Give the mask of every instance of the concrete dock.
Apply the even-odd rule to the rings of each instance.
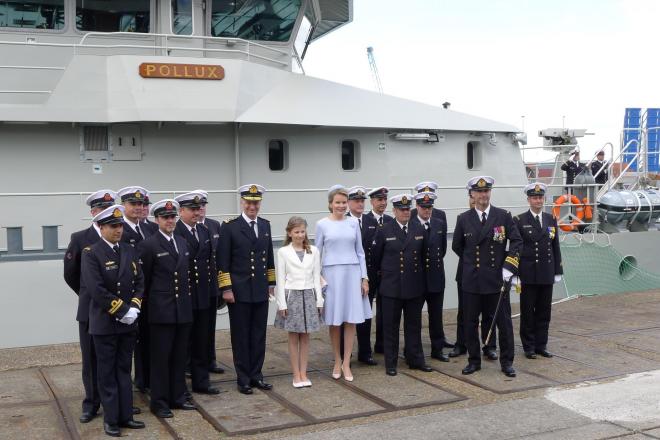
[[[296,438],[303,439],[447,439],[509,439],[518,438],[553,439],[660,438],[660,291],[643,292],[574,299],[554,306],[548,349],[556,355],[552,359],[525,359],[518,337],[518,322],[515,318],[517,378],[507,378],[499,371],[499,362],[482,361],[482,370],[468,377],[460,374],[467,361],[465,355],[445,363],[428,358],[435,371],[428,373],[409,370],[401,359],[398,377],[386,377],[381,355],[375,356],[380,365],[372,368],[353,363],[354,383],[331,379],[332,351],[325,331],[312,336],[310,359],[312,388],[296,389],[292,387],[285,332],[270,328],[264,373],[275,389],[245,397],[236,391],[228,333],[220,330],[217,335],[217,354],[227,373],[212,376],[212,382],[223,390],[219,396],[194,395],[199,411],[176,411],[173,419],[158,420],[148,410],[148,396],[135,392],[134,402],[143,412],[135,418],[148,424],[146,430],[122,430],[123,436],[138,439]],[[53,439],[103,439],[102,416],[85,425],[78,423],[82,394],[80,355],[76,344],[57,345],[0,350],[0,438]],[[455,338],[455,311],[447,310],[445,329],[450,341]],[[426,354],[431,354],[426,327],[423,332]]]

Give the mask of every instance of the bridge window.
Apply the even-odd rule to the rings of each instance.
[[[353,140],[344,140],[341,144],[341,154],[342,170],[347,171],[351,171],[359,169],[359,146],[357,141]]]
[[[269,141],[268,145],[269,167],[270,171],[283,171],[287,169],[288,165],[288,144],[286,140],[274,139]]]
[[[482,154],[479,141],[471,141],[467,143],[467,150],[466,148],[467,156],[467,168],[470,170],[477,170],[481,168],[481,160]]]
[[[172,22],[172,33],[178,35],[192,35],[193,31],[193,23],[192,0],[172,0],[171,4]]]
[[[20,28],[53,30],[59,30],[64,28],[64,0],[34,0],[30,1],[0,1],[0,27]]]
[[[238,38],[250,40],[286,42],[290,39],[301,5],[301,0],[212,0],[211,23],[211,36],[220,37]]]
[[[150,29],[150,15],[151,9],[150,0],[135,0],[120,2],[97,0],[77,0],[76,7],[76,26],[78,30],[83,31],[114,32],[127,32],[148,33]]]

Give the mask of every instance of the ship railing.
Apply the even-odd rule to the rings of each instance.
[[[527,169],[531,169],[530,165],[533,165],[533,175],[527,173],[528,182],[539,181],[550,184],[555,184],[560,185],[563,181],[563,172],[560,172],[560,168],[561,164],[559,160],[561,155],[559,154],[561,150],[577,148],[579,144],[570,144],[566,145],[562,145],[540,146],[520,148],[522,155],[523,163]],[[555,153],[552,175],[547,177],[539,177],[540,162],[527,162],[525,153],[529,150],[542,150]],[[549,164],[550,161],[541,163]]]
[[[42,227],[43,247],[32,246],[23,247],[23,226],[2,224],[7,234],[7,248],[0,250],[0,261],[23,261],[60,259],[65,248],[58,243],[58,232],[65,221],[58,221]],[[0,193],[0,199],[11,198],[35,198],[34,204],[41,204],[38,198],[77,197],[82,207],[89,192],[38,192]],[[306,217],[318,217],[327,213],[327,209],[263,210],[260,215],[273,221],[295,215]],[[586,189],[594,215],[592,220],[580,224],[579,229],[598,231],[597,205],[591,196],[597,190],[597,185],[556,185],[550,184],[549,188],[577,188]],[[292,200],[296,200],[296,195],[307,193],[319,198],[318,206],[323,206],[328,188],[281,188],[279,189],[269,189],[267,194],[293,195]],[[529,206],[523,193],[524,184],[516,185],[496,185],[495,192],[504,189],[519,192],[520,203],[494,204],[499,207],[510,211],[514,214],[528,210]],[[436,191],[440,197],[436,206],[448,213],[451,220],[457,214],[468,209],[467,205],[453,206],[442,206],[443,193],[457,191],[468,193],[464,185],[440,186]],[[187,192],[187,190],[151,190],[152,199],[170,198]],[[216,189],[207,191],[210,196],[223,196],[239,202],[235,189]],[[207,217],[222,220],[239,215],[238,202],[235,210],[228,212],[208,212]],[[411,187],[390,187],[390,193],[412,193]],[[543,208],[547,213],[552,209],[554,200],[549,196]],[[274,233],[272,237],[276,243],[286,238],[284,234]],[[91,221],[91,217],[86,216],[76,219],[86,223]],[[564,207],[571,211],[575,205],[567,202]],[[456,224],[449,223],[448,228],[451,234]],[[210,207],[215,206],[213,198]],[[310,237],[314,236],[311,230]]]
[[[623,170],[619,174],[619,175],[612,179],[612,175],[611,171],[614,164],[624,157],[624,154],[631,154],[627,151],[634,146],[639,145],[639,141],[635,139],[630,139],[615,158],[613,158],[607,169],[610,177],[607,182],[597,193],[596,199],[600,199],[607,192],[616,187],[616,186],[631,167],[638,159],[640,152],[639,150],[635,153],[631,160],[629,160]]]

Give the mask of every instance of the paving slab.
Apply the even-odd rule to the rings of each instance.
[[[317,421],[325,421],[334,419],[355,417],[385,410],[386,408],[363,396],[352,387],[346,386],[343,379],[335,380],[325,374],[313,372],[307,375],[314,385],[308,388],[298,389],[292,387],[292,376],[279,376],[271,379],[276,394],[311,416]],[[357,376],[354,370],[355,383],[361,380],[364,375]]]
[[[141,414],[135,416],[135,420],[143,421],[146,425],[145,429],[132,430],[120,428],[123,436],[127,436],[133,439],[139,440],[146,439],[166,439],[173,438],[165,425],[158,419],[152,415],[144,401],[134,394],[134,406],[138,407],[142,410]],[[64,409],[70,421],[69,425],[74,429],[79,437],[83,439],[93,439],[104,440],[108,438],[103,429],[103,416],[100,414],[90,422],[85,424],[78,423],[78,419],[82,411],[79,399],[70,399],[64,405]]]
[[[71,438],[65,427],[55,403],[50,403],[8,407],[0,408],[0,429],[1,437],[5,439],[54,440]]]
[[[651,329],[647,330],[642,330],[634,332],[630,332],[615,334],[602,335],[593,337],[594,339],[605,342],[612,342],[625,347],[630,347],[644,351],[660,353],[660,345],[658,342],[660,339],[660,329]]]
[[[23,370],[13,370],[0,372],[0,405],[4,406],[14,404],[36,402],[42,402],[52,400],[52,396],[48,390],[38,369],[34,368]]]
[[[565,440],[597,440],[631,434],[630,430],[610,423],[603,422],[601,423],[591,423],[586,425],[561,429],[551,431],[532,435],[524,435],[520,437],[531,440],[554,440],[558,439]]]
[[[291,373],[290,363],[288,359],[288,355],[284,356],[282,353],[282,345],[287,345],[281,343],[277,344],[268,344],[262,372],[264,376],[270,376]],[[236,375],[233,366],[233,357],[231,349],[221,349],[216,351],[217,361],[227,367],[225,373],[219,375],[211,374],[211,381],[214,382],[236,381]],[[283,353],[287,353],[285,348]]]
[[[558,383],[571,383],[611,376],[613,374],[605,369],[587,365],[557,356],[550,358],[537,357],[537,359],[528,359],[521,353],[515,357],[514,364],[515,368],[541,376]]]
[[[266,393],[256,389],[252,395],[241,395],[234,386],[229,388],[219,396],[194,395],[195,402],[203,416],[219,430],[229,434],[249,433],[300,425],[308,422],[303,417],[267,395]]]
[[[73,364],[44,368],[42,368],[42,372],[56,396],[61,399],[74,398],[83,398],[85,394],[81,376],[82,364]]]
[[[656,428],[654,429],[646,430],[645,429],[644,434],[652,436],[658,438],[660,438],[660,428]]]
[[[430,359],[426,362],[434,368],[442,373],[454,378],[499,394],[509,393],[557,385],[555,381],[529,373],[517,368],[517,377],[513,378],[508,378],[501,372],[499,363],[490,361],[482,361],[482,369],[474,374],[468,375],[464,375],[460,372],[467,363],[467,358],[462,362],[442,362],[435,359]]]

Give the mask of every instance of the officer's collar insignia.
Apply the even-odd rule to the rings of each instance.
[[[486,186],[487,185],[486,181],[482,178],[477,182],[477,186],[480,188],[482,188]]]
[[[106,201],[111,201],[113,200],[112,196],[108,193],[105,193],[103,197],[103,200]]]
[[[118,218],[122,217],[122,213],[120,209],[116,208],[115,209],[112,214],[114,218]]]
[[[201,201],[200,200],[199,196],[195,196],[193,200],[194,203],[197,204]]]
[[[142,194],[138,191],[136,191],[134,195],[136,199],[140,199],[142,198]]]
[[[255,194],[259,191],[258,190],[256,186],[257,185],[251,185],[249,189],[249,193],[254,194]]]

